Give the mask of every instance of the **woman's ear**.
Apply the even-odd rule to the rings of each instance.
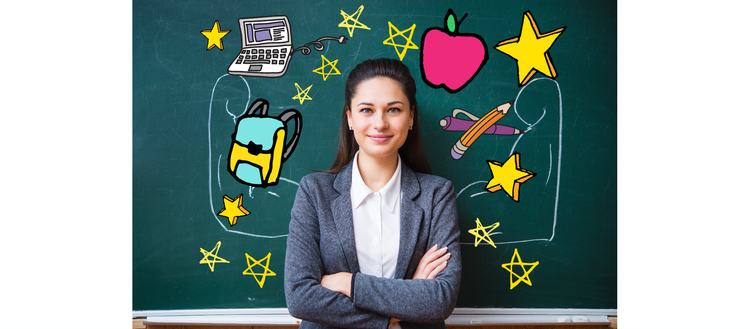
[[[345,105],[345,111],[347,118],[347,122],[350,130],[352,129],[352,125],[351,112],[347,105],[346,107]]]

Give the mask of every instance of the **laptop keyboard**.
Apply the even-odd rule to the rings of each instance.
[[[235,63],[238,64],[264,64],[283,65],[288,59],[288,48],[253,48],[251,49],[242,50]]]

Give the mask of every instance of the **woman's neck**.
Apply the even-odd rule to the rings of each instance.
[[[387,184],[393,176],[398,166],[398,153],[388,157],[371,157],[361,152],[359,152],[357,162],[359,171],[364,183],[373,191],[377,192]]]

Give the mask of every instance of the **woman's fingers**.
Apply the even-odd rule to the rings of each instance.
[[[434,279],[441,271],[447,267],[447,261],[445,261],[441,263],[427,276],[427,279]]]
[[[424,270],[425,276],[428,279],[432,279],[436,277],[440,273],[447,263],[448,259],[450,259],[450,253],[448,253],[433,261],[426,266]]]
[[[438,252],[437,245],[435,245],[427,251],[420,260],[417,269],[412,278],[413,279],[425,279],[428,273],[424,271],[427,265],[437,257],[440,256],[435,254]]]
[[[424,262],[424,264],[428,264],[434,261],[445,254],[447,251],[447,247],[443,247],[443,248],[431,250],[426,253],[425,254],[420,262],[420,263]]]
[[[444,254],[449,249],[447,248],[442,248],[438,249],[436,244],[435,246],[431,248],[422,256],[422,260],[418,262],[423,263],[426,265],[433,261]]]
[[[427,251],[420,261],[417,270],[412,278],[413,279],[431,279],[437,276],[446,266],[440,266],[450,258],[450,253],[447,253],[447,247],[437,249],[437,244]]]

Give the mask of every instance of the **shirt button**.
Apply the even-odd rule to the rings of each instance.
[[[378,266],[374,266],[375,271],[378,271],[379,267]]]
[[[374,242],[376,244],[380,241],[377,239],[375,239]]]

